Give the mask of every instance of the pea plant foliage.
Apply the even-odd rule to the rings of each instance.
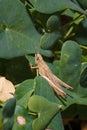
[[[0,76],[1,74],[0,81],[0,130],[60,130],[64,130],[64,124],[63,119],[78,117],[78,119],[87,119],[87,56],[87,10],[87,1],[75,0],[40,0],[0,0]]]

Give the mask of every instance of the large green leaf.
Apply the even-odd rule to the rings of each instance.
[[[35,9],[36,10],[40,12],[48,14],[53,13],[55,12],[64,10],[68,8],[74,10],[78,11],[82,13],[85,13],[85,11],[83,11],[80,7],[76,5],[72,2],[69,0],[60,0],[62,1],[58,0],[43,0],[45,1],[39,0],[30,0],[30,1],[34,7]]]
[[[78,89],[80,76],[81,64],[81,50],[79,46],[76,42],[69,40],[70,41],[66,41],[63,45],[61,53],[60,66],[60,75],[61,79],[68,83],[69,84],[74,88],[74,91]]]
[[[67,93],[67,97],[65,101],[61,99],[60,102],[60,103],[62,106],[63,113],[62,113],[64,117],[70,117],[74,116],[78,114],[81,119],[83,118],[87,118],[87,114],[85,111],[86,114],[83,114],[83,110],[84,112],[87,108],[87,88],[81,87],[79,84],[78,86],[78,92],[72,92],[68,90],[67,91],[64,87],[64,91]],[[87,66],[87,63],[86,62],[82,64],[81,69],[81,73],[82,75]],[[59,103],[59,99],[57,98],[58,103]]]
[[[58,104],[54,103],[53,103],[49,101],[45,98],[41,96],[33,95],[35,96],[33,96],[29,99],[28,106],[29,110],[33,112],[37,113],[38,117],[33,121],[33,127],[32,125],[33,129],[34,130],[44,130],[47,126],[50,121],[51,119],[52,121],[52,119],[57,113],[59,111]]]
[[[13,57],[22,55],[30,53],[35,53],[35,49],[38,50],[39,48],[39,40],[41,36],[40,35],[36,30],[31,20],[31,19],[28,14],[24,5],[18,0],[0,0],[0,57],[5,58],[11,58]]]
[[[56,102],[55,96],[53,91],[51,87],[45,79],[39,76],[35,78],[35,94],[46,98],[47,99],[52,102]],[[58,112],[58,114],[53,118],[48,127],[50,130],[50,128],[52,129],[59,130],[57,129],[61,130],[64,130],[62,121],[60,112]]]

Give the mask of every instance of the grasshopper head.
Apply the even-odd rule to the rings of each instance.
[[[35,55],[35,63],[37,64],[43,60],[42,56],[38,53],[36,54]]]

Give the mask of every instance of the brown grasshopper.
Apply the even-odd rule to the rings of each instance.
[[[44,61],[41,55],[38,53],[39,54],[35,54],[35,64],[38,66],[34,67],[31,68],[37,68],[38,70],[38,74],[47,80],[50,85],[56,93],[56,94],[62,96],[60,97],[66,98],[66,93],[61,89],[61,85],[62,86],[68,89],[72,89],[72,87],[67,84],[54,75],[48,66]]]

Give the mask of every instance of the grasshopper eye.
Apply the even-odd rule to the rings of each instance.
[[[40,54],[36,54],[35,58],[37,62],[42,61],[43,60]]]
[[[36,59],[38,62],[39,58],[39,57],[37,57]]]

